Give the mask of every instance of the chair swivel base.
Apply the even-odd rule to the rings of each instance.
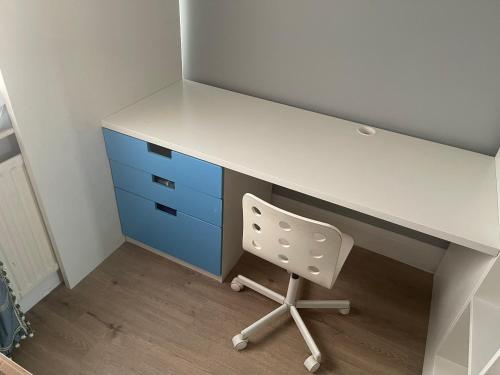
[[[289,286],[285,297],[241,275],[239,275],[232,280],[231,287],[234,291],[241,291],[245,286],[279,303],[280,306],[243,330],[232,338],[233,348],[239,351],[246,348],[250,336],[270,322],[288,312],[290,313],[307,345],[312,354],[304,361],[304,365],[311,374],[319,369],[321,360],[321,354],[310,333],[304,323],[297,309],[304,308],[326,308],[337,309],[341,314],[346,315],[350,313],[350,302],[347,300],[297,300],[297,293],[301,278],[293,273],[290,277]]]

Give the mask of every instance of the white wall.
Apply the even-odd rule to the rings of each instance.
[[[179,79],[181,72],[178,2],[174,0],[63,0],[0,0],[0,66],[5,82],[14,116],[13,120],[23,153],[67,285],[73,287],[123,242],[113,189],[99,122],[105,116]]]

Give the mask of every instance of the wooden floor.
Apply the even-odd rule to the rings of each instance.
[[[13,359],[37,375],[50,374],[152,374],[173,374],[177,375],[214,374],[220,375],[307,374],[302,362],[310,354],[291,318],[284,317],[252,340],[244,352],[232,351],[231,336],[276,307],[275,303],[251,291],[232,292],[228,283],[222,284],[130,244],[125,244],[74,289],[59,287],[28,313],[36,333],[34,339],[24,341]],[[323,361],[318,374],[353,374],[388,375],[421,374],[432,284],[431,275],[365,250],[354,248],[333,290],[303,283],[303,298],[350,298],[353,306],[351,315],[343,316],[328,310],[302,310],[304,319],[323,354]],[[288,276],[286,272],[249,254],[245,254],[235,270],[280,292],[285,292]]]

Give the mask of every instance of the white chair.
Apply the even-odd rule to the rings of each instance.
[[[287,294],[283,296],[241,275],[234,278],[231,283],[231,288],[236,291],[241,291],[245,286],[281,304],[282,305],[243,330],[232,339],[235,350],[242,350],[246,347],[250,336],[265,325],[289,311],[312,354],[305,360],[304,365],[311,372],[315,372],[320,366],[321,354],[297,310],[301,308],[329,308],[338,309],[340,313],[346,315],[350,310],[350,302],[346,300],[297,300],[297,291],[302,277],[325,287],[331,289],[344,263],[354,244],[352,237],[341,232],[332,225],[302,217],[278,208],[248,193],[243,196],[243,249],[287,270],[291,274]]]

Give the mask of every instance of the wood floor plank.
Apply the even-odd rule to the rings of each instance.
[[[155,375],[162,374],[188,375],[306,374],[302,362],[309,354],[297,328],[289,317],[283,316],[253,338],[245,352],[232,351],[231,337],[239,331],[276,307],[275,303],[252,291],[232,292],[227,282],[222,284],[133,245],[126,243],[77,286],[72,291],[60,286],[28,313],[36,333],[35,339],[25,340],[13,359],[36,375],[63,374]],[[332,291],[306,282],[301,287],[303,297],[319,299],[348,298],[353,302],[352,314],[344,316],[328,310],[300,310],[324,357],[319,374],[413,375],[421,374],[432,285],[432,275],[356,247],[348,259]],[[281,293],[285,293],[289,275],[278,267],[245,253],[232,274],[241,273]]]

